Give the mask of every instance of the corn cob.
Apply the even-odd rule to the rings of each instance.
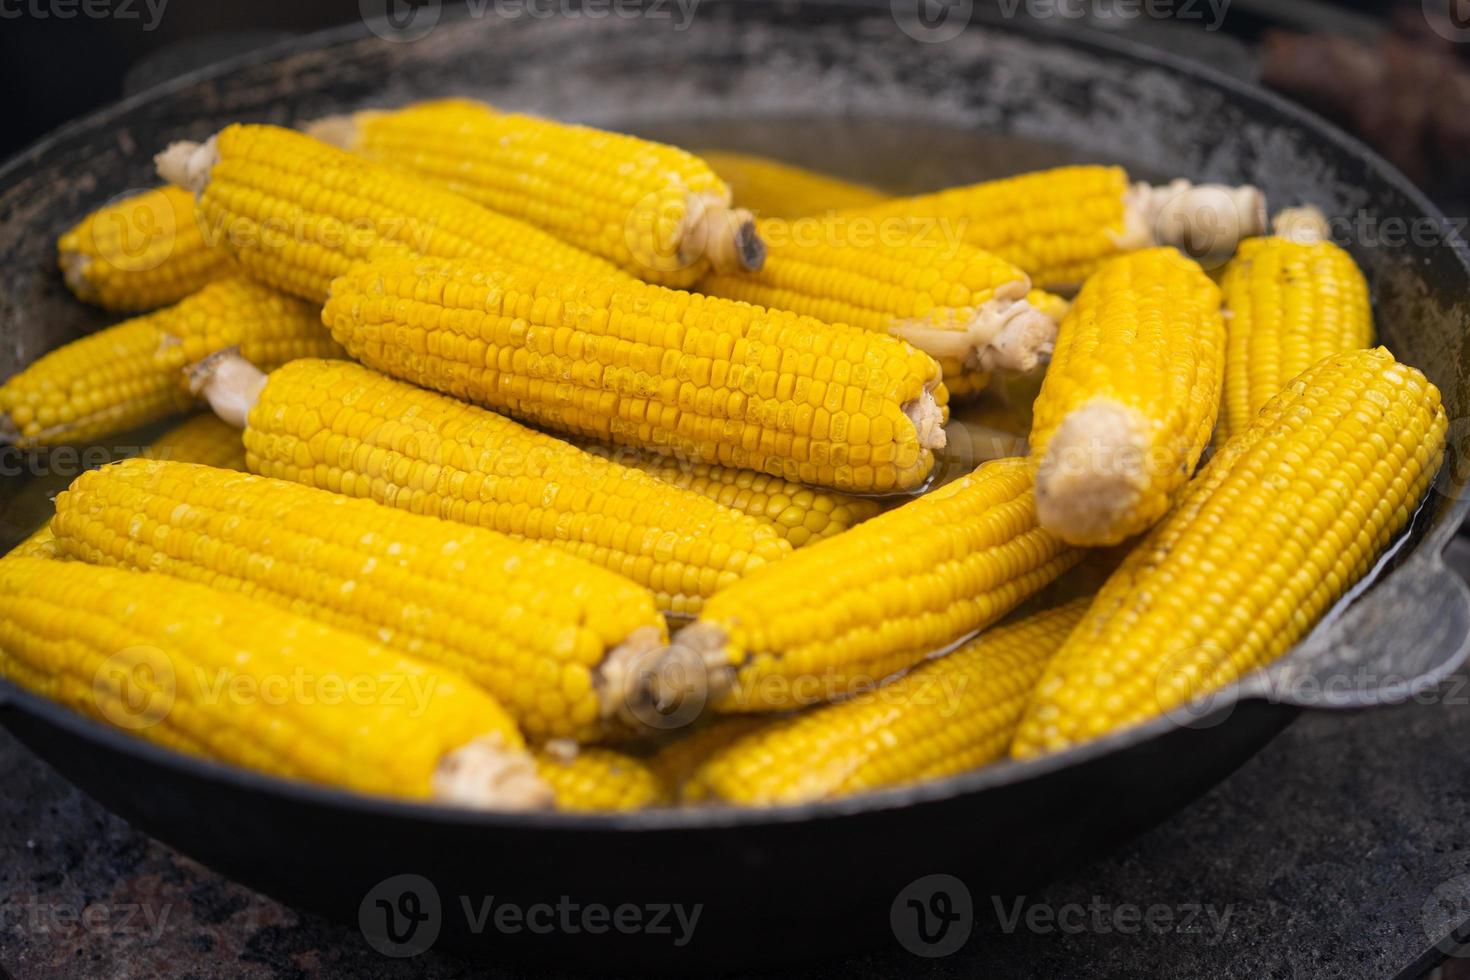
[[[505,215],[521,219],[609,261],[637,278],[674,287],[690,287],[710,269],[759,269],[764,253],[749,212],[732,208],[731,190],[700,158],[678,148],[633,137],[495,109],[473,100],[452,99],[419,103],[396,111],[366,111],[320,121],[307,131],[368,158],[401,167]]]
[[[227,253],[209,246],[195,217],[193,196],[181,189],[167,186],[122,197],[92,212],[58,239],[58,262],[68,286],[78,298],[115,312],[138,313],[175,303],[231,272]]]
[[[4,555],[6,559],[17,557],[48,558],[59,558],[54,535],[48,521]]]
[[[172,307],[101,330],[44,355],[0,386],[0,437],[22,447],[94,440],[180,412],[193,404],[182,368],[218,350],[234,345],[255,362],[269,368],[298,356],[334,357],[343,353],[327,334],[311,307],[239,278],[229,278],[211,284]]]
[[[622,692],[612,683],[625,660],[660,643],[667,636],[650,594],[632,583],[570,556],[491,532],[421,516],[287,482],[190,464],[132,459],[81,475],[58,497],[53,527],[61,554],[82,560],[160,572],[241,593],[380,641],[412,656],[453,669],[491,692],[532,737],[595,738],[622,706]]]
[[[450,671],[427,666],[369,641],[250,599],[167,577],[80,563],[9,557],[0,563],[0,674],[22,687],[166,747],[284,777],[368,792],[479,807],[520,808],[546,806],[551,800],[512,721],[492,698]]]
[[[613,812],[643,809],[667,802],[668,793],[661,781],[643,760],[611,749],[596,747],[573,747],[568,751],[561,750],[557,742],[535,752],[538,775],[553,789],[557,809],[580,812]]]
[[[1059,324],[1069,310],[1071,305],[1069,300],[1061,296],[1039,289],[1032,288],[1026,295],[1026,302],[1046,317],[1054,322]]]
[[[689,779],[684,795],[695,800],[717,800],[742,805],[775,805],[821,800],[969,771],[1003,757],[1033,688],[1049,660],[1084,614],[1089,600],[1081,599],[986,631],[947,655],[929,661],[874,691],[782,719],[742,737],[710,756]]]
[[[1011,459],[985,464],[971,475],[874,518],[844,534],[804,549],[712,597],[696,622],[679,633],[668,651],[649,662],[652,693],[661,707],[703,697],[718,710],[728,712],[780,710],[828,700],[863,689],[988,625],[1067,570],[1081,555],[1036,524],[1030,473],[1025,460]]]
[[[1166,186],[1131,184],[1122,168],[1090,165],[1058,168],[865,206],[856,211],[870,218],[900,217],[928,224],[938,221],[954,226],[967,243],[1005,258],[1026,272],[1040,289],[1074,292],[1103,262],[1119,254],[1158,245],[1176,245],[1196,254],[1230,255],[1239,239],[1265,231],[1265,207],[1263,195],[1252,186],[1194,185],[1179,179]]]
[[[228,424],[212,413],[201,413],[186,420],[162,434],[145,448],[141,455],[147,459],[200,464],[216,468],[243,471],[247,469],[244,444],[239,429]]]
[[[656,479],[710,498],[722,505],[768,523],[795,548],[833,536],[879,513],[884,505],[878,500],[808,487],[765,474],[709,464],[684,463],[672,457],[634,449],[612,449],[589,442],[578,443],[584,450],[653,475]]]
[[[159,173],[166,180],[196,193],[201,218],[250,277],[319,304],[333,279],[370,257],[387,255],[478,256],[595,278],[624,278],[613,265],[520,221],[492,212],[416,176],[359,157],[302,134],[270,125],[230,125],[202,144],[177,142],[157,157]]]
[[[1058,750],[1183,706],[1284,655],[1342,594],[1367,573],[1394,535],[1406,526],[1443,459],[1446,420],[1437,389],[1418,372],[1380,348],[1331,356],[1293,381],[1199,473],[1171,515],[1134,549],[1104,586],[1086,616],[1049,666],[1018,731],[1012,752],[1018,758]]]
[[[1306,209],[1287,209],[1277,222],[1298,225],[1294,238],[1281,234],[1247,239],[1226,268],[1222,283],[1227,339],[1221,438],[1243,430],[1263,405],[1291,379],[1329,355],[1371,346],[1374,334],[1367,282],[1349,254],[1325,239],[1325,220]]]
[[[1224,328],[1219,309],[1219,290],[1195,263],[1171,249],[1149,249],[1112,260],[1088,281],[1060,328],[1056,350],[1034,406],[1030,442],[1032,459],[1037,462],[1037,508],[1042,525],[1075,545],[1115,544],[1149,527],[1165,514],[1174,495],[1184,486],[1210,438],[1216,420],[1224,354]]]
[[[685,459],[769,473],[790,481],[858,492],[905,490],[923,483],[933,465],[933,449],[943,446],[943,388],[935,362],[897,339],[633,281],[587,283],[472,261],[417,259],[374,263],[336,280],[322,318],[356,359],[387,374],[510,414],[533,425],[595,440],[657,450]]]
[[[245,428],[246,457],[251,471],[401,508],[551,544],[618,573],[652,590],[661,609],[686,615],[698,612],[703,600],[755,568],[788,555],[791,547],[768,525],[626,467],[590,455],[489,412],[343,362],[301,360],[282,367],[266,379],[240,359],[225,356],[204,364],[198,372],[204,395],[231,423]]]
[[[649,758],[648,765],[671,794],[685,802],[699,802],[702,798],[702,787],[689,781],[706,760],[738,739],[772,723],[774,717],[767,715],[727,715],[712,718],[663,746]]]
[[[731,189],[734,200],[764,218],[793,218],[816,214],[823,211],[869,207],[886,200],[889,196],[874,188],[764,157],[730,151],[704,150],[697,153]]]
[[[958,242],[947,243],[905,231],[900,235],[858,237],[843,219],[831,218],[804,232],[800,223],[764,218],[757,226],[768,245],[767,261],[760,273],[711,274],[698,285],[703,293],[899,336],[938,360],[951,395],[960,387],[968,393],[984,387],[987,373],[997,368],[1030,371],[1049,353],[1056,336],[1056,322],[1039,313],[1026,299],[1031,284],[1025,273],[1001,258]]]

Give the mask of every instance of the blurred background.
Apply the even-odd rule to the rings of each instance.
[[[875,0],[912,6],[937,19],[951,6],[972,7],[972,19],[1029,18],[1040,28],[1078,25],[1129,38],[1267,85],[1326,115],[1375,146],[1430,192],[1450,213],[1465,214],[1470,141],[1470,0]],[[0,0],[0,85],[8,93],[6,125],[0,127],[0,155],[9,156],[70,118],[193,68],[318,29],[360,21],[364,12],[405,12],[441,0],[257,0],[239,4],[205,0]],[[515,0],[524,9],[556,10],[578,0]],[[505,0],[479,0],[479,9],[494,9]]]

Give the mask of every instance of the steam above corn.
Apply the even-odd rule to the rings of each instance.
[[[0,676],[158,744],[288,779],[469,807],[584,811],[821,801],[1055,752],[1177,711],[1283,656],[1403,532],[1442,462],[1446,421],[1436,388],[1418,371],[1377,347],[1366,279],[1312,208],[1287,208],[1268,230],[1263,196],[1251,186],[1135,183],[1117,166],[1072,166],[908,197],[750,154],[684,149],[457,99],[320,119],[302,131],[244,123],[158,154],[163,187],[98,206],[57,242],[61,277],[79,299],[128,318],[34,359],[0,386],[0,439],[27,452],[102,440],[207,405],[136,458],[81,474],[55,501],[55,517],[0,560]],[[1011,455],[960,472],[947,448],[950,402],[1026,381],[1041,387]],[[418,701],[222,703],[218,679],[236,689],[300,675],[418,691]],[[1075,599],[1089,553],[1107,580]]]

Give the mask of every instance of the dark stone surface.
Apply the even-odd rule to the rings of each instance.
[[[974,894],[975,928],[965,949],[947,958],[920,960],[888,941],[888,949],[830,963],[808,975],[839,977],[1291,977],[1385,978],[1422,969],[1437,942],[1470,916],[1470,761],[1470,685],[1458,678],[1421,703],[1352,714],[1308,713],[1232,777],[1172,819],[1101,860],[1021,900],[1019,924],[1007,931],[1017,898]],[[434,951],[412,960],[388,960],[370,950],[355,929],[300,914],[227,881],[128,828],[63,782],[9,738],[0,736],[0,966],[19,980],[153,977],[228,978],[430,978],[515,976],[512,971]],[[1456,544],[1456,566],[1470,573],[1470,546]],[[1153,930],[1137,921],[1153,907]]]

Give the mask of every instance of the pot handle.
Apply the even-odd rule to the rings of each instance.
[[[1359,708],[1402,703],[1430,692],[1465,662],[1470,652],[1470,586],[1447,564],[1440,549],[1422,550],[1372,589],[1371,599],[1354,602],[1324,629],[1313,633],[1289,656],[1243,683],[1240,694],[1304,708]],[[1456,538],[1446,547],[1470,555],[1470,539]]]

